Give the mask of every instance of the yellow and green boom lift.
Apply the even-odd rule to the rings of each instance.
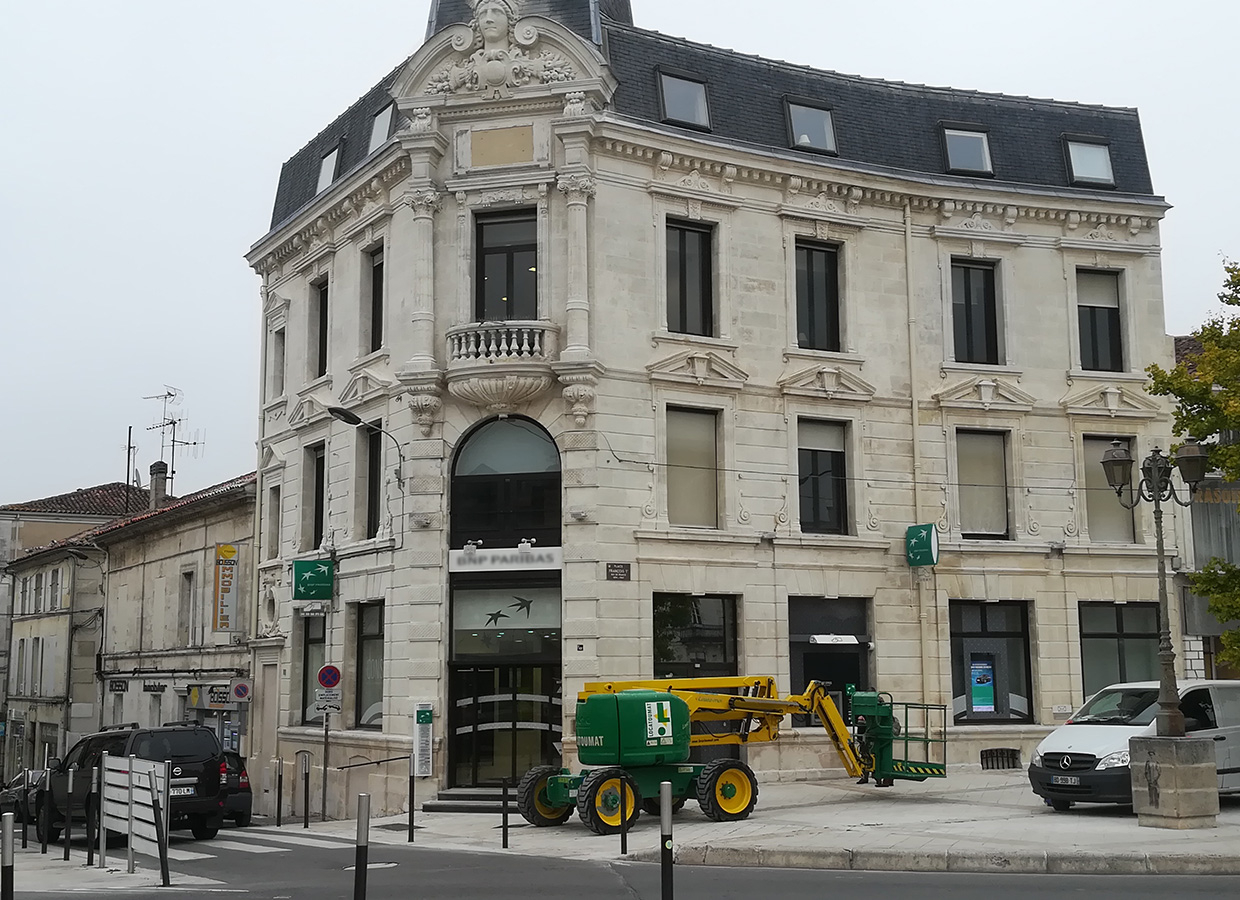
[[[718,759],[703,764],[689,761],[692,747],[753,744],[777,741],[783,717],[792,714],[814,715],[827,732],[847,773],[885,788],[898,779],[918,781],[946,776],[945,750],[946,707],[893,701],[888,693],[849,691],[851,723],[846,723],[823,682],[811,682],[804,693],[779,698],[772,676],[730,677],[587,683],[579,694],[576,709],[576,744],[583,770],[577,773],[551,766],[535,767],[525,774],[518,787],[518,806],[525,820],[536,826],[562,825],[574,811],[597,834],[615,833],[621,829],[622,809],[627,811],[630,827],[643,810],[657,814],[659,784],[667,780],[672,786],[675,810],[695,798],[705,815],[718,822],[746,819],[757,802],[758,784],[750,767],[738,759]]]

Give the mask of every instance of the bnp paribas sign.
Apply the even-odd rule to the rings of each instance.
[[[906,559],[910,567],[920,567],[937,565],[939,558],[939,546],[937,528],[934,524],[910,526],[906,532]]]
[[[525,545],[515,548],[484,549],[480,547],[468,547],[462,550],[452,550],[449,554],[449,572],[518,571],[525,570],[559,570],[562,566],[562,549],[558,547],[539,548]]]

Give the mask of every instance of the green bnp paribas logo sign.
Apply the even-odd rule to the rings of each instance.
[[[939,558],[939,546],[937,529],[934,524],[910,526],[906,532],[906,559],[910,567],[920,567],[937,565]]]
[[[293,562],[293,600],[332,600],[334,560],[305,560]]]

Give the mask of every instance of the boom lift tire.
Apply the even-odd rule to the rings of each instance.
[[[697,799],[704,814],[713,821],[739,821],[748,817],[756,804],[759,792],[755,775],[748,765],[736,759],[719,759],[709,762],[697,777]]]
[[[577,808],[579,817],[596,835],[615,834],[621,830],[621,789],[625,790],[627,798],[628,826],[631,830],[641,813],[642,797],[636,781],[620,767],[608,767],[592,771],[584,780],[579,789]]]
[[[518,809],[525,820],[536,827],[558,826],[563,824],[572,816],[573,808],[571,804],[560,807],[554,806],[547,801],[546,786],[549,777],[560,774],[561,770],[553,766],[539,766],[531,769],[522,776],[517,788],[517,803]]]
[[[652,816],[661,816],[661,800],[657,797],[652,798],[644,798],[641,803],[641,807],[644,812]],[[674,799],[672,808],[673,814],[679,812],[685,805],[687,798],[682,797],[678,799]]]

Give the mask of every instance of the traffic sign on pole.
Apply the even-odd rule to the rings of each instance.
[[[326,689],[331,689],[339,687],[341,680],[341,671],[337,666],[329,664],[321,667],[318,672],[317,679],[320,686]]]

